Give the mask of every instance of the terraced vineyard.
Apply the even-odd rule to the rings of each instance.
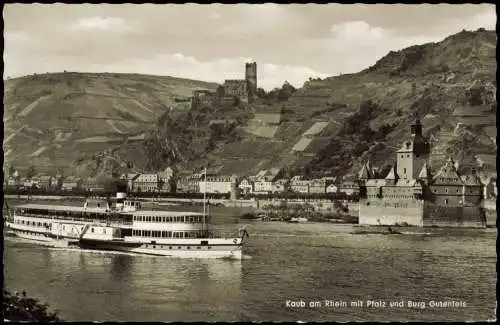
[[[119,137],[125,142],[122,152],[116,158],[118,163],[132,163],[136,170],[152,170],[174,165],[180,170],[188,172],[206,165],[219,168],[225,174],[247,174],[274,167],[288,167],[314,176],[329,174],[339,176],[356,173],[366,159],[371,158],[375,167],[386,170],[394,161],[394,153],[409,134],[409,124],[418,116],[422,121],[425,134],[431,137],[432,167],[438,167],[449,154],[457,160],[481,157],[491,165],[488,155],[496,155],[496,35],[494,31],[479,30],[474,32],[464,31],[448,37],[441,42],[419,45],[388,54],[370,67],[358,73],[307,81],[302,88],[289,92],[286,98],[272,97],[270,92],[250,105],[236,105],[232,100],[206,109],[189,109],[186,99],[194,89],[215,89],[215,84],[165,77],[105,74],[56,74],[8,80],[5,91],[5,150],[9,159],[19,163],[70,164],[69,158],[76,152],[89,154],[104,149]],[[144,140],[124,139],[144,133]],[[176,106],[174,98],[185,100]]]
[[[185,99],[196,89],[215,89],[216,84],[176,78],[125,74],[55,73],[51,74],[34,75],[5,81],[4,102],[4,121],[5,125],[4,142],[7,162],[22,170],[34,164],[40,169],[48,169],[52,166],[69,167],[80,154],[97,153],[116,144],[117,139],[122,139],[128,135],[134,136],[153,127],[156,119],[171,107],[176,106],[175,99]]]

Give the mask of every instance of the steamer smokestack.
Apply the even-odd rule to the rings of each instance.
[[[122,210],[124,206],[124,202],[126,199],[126,188],[123,186],[119,185],[117,186],[116,201],[116,207],[118,210]]]

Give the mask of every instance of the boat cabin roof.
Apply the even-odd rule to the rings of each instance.
[[[158,216],[202,216],[203,213],[192,212],[186,211],[187,212],[175,211],[162,211],[154,210],[146,211],[148,210],[128,211],[120,211],[112,210],[108,212],[105,207],[97,208],[85,208],[82,206],[51,205],[36,204],[26,204],[17,206],[14,208],[21,209],[35,209],[51,211],[81,212],[93,213],[102,214],[106,214],[110,212],[118,213],[124,215],[135,215]]]
[[[90,207],[85,208],[82,206],[77,206],[55,205],[32,204],[31,204],[26,204],[22,205],[19,205],[14,208],[23,209],[35,209],[53,211],[79,212],[101,213],[105,214],[106,212],[107,214],[106,207],[98,208],[88,208]]]
[[[146,211],[148,210],[141,210],[137,211],[133,211],[121,212],[122,214],[135,215],[157,216],[201,216],[204,214],[203,213],[184,211],[186,212],[180,211],[168,211],[152,210]]]

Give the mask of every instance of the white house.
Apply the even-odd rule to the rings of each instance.
[[[240,182],[240,183],[238,186],[242,194],[249,194],[253,193],[254,188],[254,184],[249,179],[245,178]]]
[[[291,185],[291,189],[293,192],[302,193],[309,193],[309,189],[310,183],[308,180],[293,180],[292,178]]]
[[[159,190],[159,186],[160,180],[158,174],[139,174],[138,176],[130,175],[132,178],[132,190],[134,191],[149,192],[153,192]]]
[[[254,184],[254,190],[255,192],[264,193],[264,192],[268,193],[273,191],[273,182],[271,181],[266,180],[262,179],[263,180],[257,180]]]
[[[338,189],[337,185],[333,184],[329,184],[331,185],[328,185],[326,189],[326,193],[336,193]]]
[[[202,193],[216,193],[230,193],[232,188],[232,183],[233,181],[231,177],[225,176],[217,176],[213,177],[207,177],[205,182],[203,179],[199,181],[199,192]]]

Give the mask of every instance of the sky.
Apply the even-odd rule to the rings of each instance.
[[[413,45],[439,41],[464,29],[475,30],[481,27],[494,30],[496,26],[495,6],[491,4],[428,5],[343,4],[299,4],[281,5],[269,3],[258,5],[243,4],[229,5],[220,4],[200,5],[195,4],[165,5],[143,4],[4,4],[4,79],[37,73],[71,71],[92,72],[136,73],[173,76],[222,83],[224,79],[244,79],[244,62],[256,61],[258,66],[258,86],[268,90],[282,85],[285,80],[299,88],[309,78],[333,76],[343,73],[354,73],[369,67],[391,50],[397,50]]]

